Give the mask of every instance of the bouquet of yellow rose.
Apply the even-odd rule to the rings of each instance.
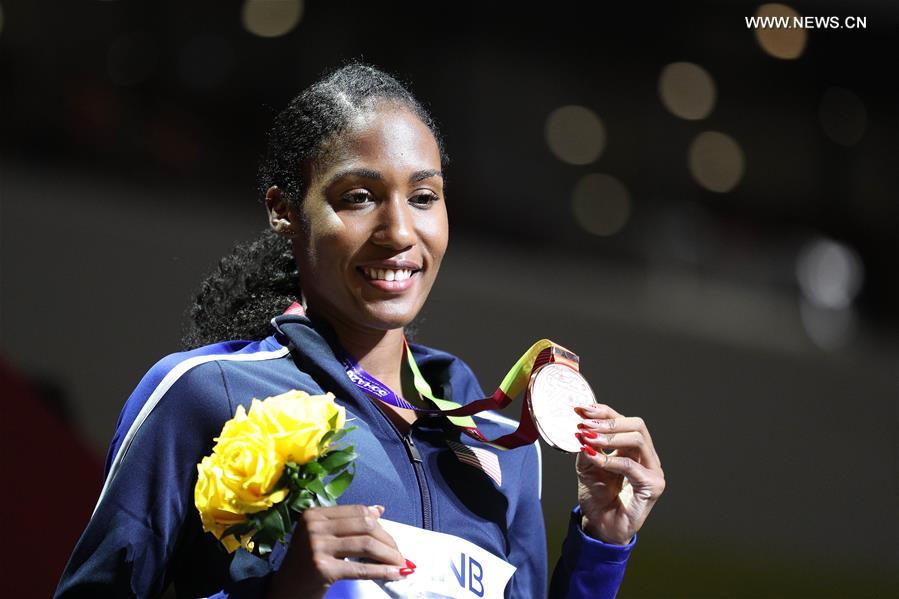
[[[310,396],[307,392],[293,390],[261,401],[253,398],[249,411],[238,405],[234,418],[226,422],[212,452],[198,464],[198,478],[195,490],[195,504],[200,514],[203,529],[217,537],[230,554],[240,547],[260,555],[268,554],[276,542],[283,541],[299,513],[312,506],[332,506],[352,481],[355,469],[351,467],[356,454],[352,446],[337,448],[333,445],[353,428],[345,428],[345,409],[334,402],[333,394]]]

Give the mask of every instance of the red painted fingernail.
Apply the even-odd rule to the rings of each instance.
[[[413,573],[414,573],[415,569],[413,568],[401,568],[398,573],[402,576],[407,576]]]
[[[580,443],[583,445],[585,444],[583,438],[582,433],[578,432],[579,433],[575,433],[575,436],[579,443]]]
[[[410,560],[409,559],[405,559],[406,564],[407,568],[410,568],[414,570],[417,566]]]
[[[598,435],[597,433],[589,430],[584,430],[582,434],[584,436],[588,438],[593,439],[597,437]]]
[[[588,445],[584,445],[581,449],[581,451],[586,453],[591,456],[593,456],[597,455],[597,451]]]
[[[582,429],[586,429],[588,428],[586,424],[582,422],[577,424],[577,428]]]

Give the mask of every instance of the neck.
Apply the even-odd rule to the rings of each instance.
[[[361,328],[338,318],[331,318],[321,315],[332,327],[340,344],[357,362],[362,368],[381,382],[402,396],[406,396],[402,381],[403,349],[403,328],[383,330]],[[417,418],[416,411],[397,407],[381,402],[374,402],[402,433],[406,433],[411,425]],[[415,391],[411,391],[407,398],[416,396]],[[318,316],[318,312],[313,312],[309,315]]]
[[[350,354],[363,369],[382,382],[398,392],[402,390],[401,377],[403,358],[403,328],[383,330],[364,328],[337,318],[331,318],[317,312],[311,312],[315,316],[321,316],[331,325],[342,348]]]

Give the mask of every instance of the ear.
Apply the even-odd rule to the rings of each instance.
[[[275,233],[291,238],[297,236],[299,223],[295,222],[295,214],[290,208],[289,203],[277,186],[272,186],[266,191],[265,203],[268,214],[270,227]]]

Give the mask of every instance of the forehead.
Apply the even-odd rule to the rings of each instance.
[[[327,146],[323,155],[317,162],[315,170],[318,175],[323,176],[340,168],[363,165],[383,171],[394,171],[398,173],[428,169],[440,170],[441,164],[439,148],[431,131],[415,114],[403,107],[383,106],[380,108],[363,112],[355,117],[347,128],[340,132]]]

